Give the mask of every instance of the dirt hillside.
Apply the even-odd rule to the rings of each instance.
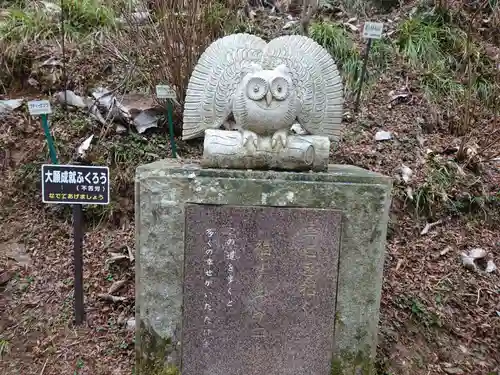
[[[209,2],[199,9],[195,0],[185,9],[164,10],[164,1],[150,2],[147,19],[114,2],[99,0],[66,0],[63,7],[65,38],[62,50],[60,3],[32,1],[0,1],[0,100],[23,99],[22,105],[0,101],[0,373],[7,375],[123,375],[133,373],[134,351],[134,245],[134,171],[137,165],[172,156],[167,120],[161,115],[157,125],[145,130],[132,122],[146,108],[158,108],[160,115],[165,112],[165,103],[156,102],[152,90],[157,83],[172,84],[183,99],[190,70],[210,40],[231,32],[250,32],[269,39],[282,34],[301,33],[300,12],[280,1],[260,8],[258,2]],[[497,2],[398,2],[363,3],[351,0],[346,2],[325,2],[311,20],[307,34],[331,52],[343,76],[345,88],[345,131],[340,143],[331,148],[331,163],[352,164],[391,176],[395,179],[387,245],[377,365],[378,375],[500,374],[500,272],[500,181],[500,128],[498,117],[500,90],[500,9]],[[108,206],[85,206],[84,266],[86,322],[81,328],[73,325],[72,223],[70,207],[40,203],[40,165],[51,161],[40,121],[28,115],[26,100],[51,99],[50,126],[60,163],[83,163],[110,166],[112,179],[112,203]],[[364,21],[384,22],[384,37],[374,42],[369,55],[367,77],[358,113],[353,106],[366,44],[361,35]],[[184,158],[200,158],[201,141],[180,141],[182,99],[174,111],[178,155]],[[100,87],[107,89],[120,105],[111,112],[86,100]],[[84,103],[65,108],[58,93],[66,88]],[[78,151],[80,145],[92,135],[89,149]]]

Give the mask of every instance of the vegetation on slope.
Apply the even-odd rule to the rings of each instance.
[[[500,223],[500,200],[498,166],[500,132],[498,123],[500,20],[498,3],[493,0],[459,8],[427,3],[396,4],[382,1],[383,11],[371,9],[366,3],[355,0],[333,4],[315,17],[308,34],[329,51],[337,62],[346,86],[346,130],[343,141],[333,151],[333,161],[354,164],[393,176],[396,180],[388,243],[389,253],[387,281],[383,304],[381,357],[389,352],[392,334],[383,330],[394,321],[409,316],[397,329],[403,338],[417,335],[407,324],[417,324],[421,346],[414,350],[430,363],[411,361],[411,374],[441,373],[430,364],[442,344],[435,336],[438,331],[451,348],[461,348],[464,336],[472,335],[471,344],[483,357],[488,366],[494,362],[494,342],[500,333],[493,327],[495,295],[491,287],[497,279],[465,274],[454,257],[447,257],[447,246],[451,244],[459,251],[472,246],[491,246],[499,240],[489,229]],[[268,39],[286,33],[298,33],[300,28],[285,16],[264,10],[246,9],[241,1],[191,1],[184,7],[167,0],[152,1],[152,17],[137,25],[124,3],[93,0],[64,0],[68,87],[84,95],[97,86],[105,85],[122,93],[133,91],[150,92],[157,83],[169,83],[177,90],[176,125],[179,132],[183,100],[189,75],[201,53],[213,39],[232,32],[251,32]],[[96,139],[84,162],[111,166],[113,192],[111,206],[85,208],[91,252],[89,286],[93,293],[108,281],[126,275],[131,280],[130,270],[105,269],[105,255],[99,252],[107,242],[119,243],[122,237],[132,236],[134,173],[136,165],[171,156],[166,127],[140,134],[130,130],[124,136],[94,122],[82,110],[66,114],[56,105],[50,123],[62,162],[72,162],[75,148],[91,133]],[[40,165],[49,159],[39,124],[21,110],[1,119],[0,149],[6,178],[0,182],[0,217],[6,218],[0,242],[20,236],[27,245],[33,245],[32,233],[15,228],[30,228],[30,219],[44,215],[38,231],[48,230],[62,236],[71,217],[70,209],[50,209],[38,203]],[[59,3],[49,6],[40,1],[9,1],[0,6],[0,88],[6,96],[44,97],[65,86],[59,65],[49,72],[52,78],[45,83],[39,78],[40,62],[52,57],[62,60]],[[365,44],[360,35],[363,20],[385,21],[387,34],[373,43],[368,62],[368,75],[360,113],[353,114],[352,102],[358,86]],[[134,306],[106,308],[89,298],[98,312],[99,329],[112,332],[114,345],[106,355],[123,355],[130,361],[131,338],[116,328],[117,313],[130,313]],[[18,302],[44,291],[44,282],[31,281],[16,294]],[[18,344],[9,330],[0,331],[0,357]],[[178,141],[182,157],[199,157],[200,143]],[[387,143],[372,140],[377,130],[391,130],[394,138]],[[440,222],[433,237],[419,236],[420,231],[430,222]],[[410,179],[405,180],[401,172],[402,164],[414,171]],[[50,259],[62,274],[64,271],[57,259],[66,255],[59,253]],[[32,280],[33,275],[18,270],[19,280]],[[43,247],[51,247],[41,235],[35,238]],[[476,369],[464,363],[466,373],[475,374]],[[40,83],[34,87],[27,81],[35,76]],[[52,264],[39,255],[38,265]],[[480,334],[464,333],[472,325]],[[66,370],[46,370],[46,373],[71,373]],[[67,294],[67,284],[56,289]],[[84,367],[78,358],[77,374]],[[392,366],[381,365],[381,374]],[[67,305],[60,309],[70,315]],[[7,309],[14,312],[14,302]],[[453,362],[451,357],[440,362]]]

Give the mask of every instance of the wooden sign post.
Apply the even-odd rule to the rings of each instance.
[[[369,22],[365,22],[363,30],[363,38],[368,39],[363,59],[363,63],[360,77],[360,81],[359,86],[356,97],[355,106],[355,112],[358,112],[361,94],[362,88],[366,73],[367,67],[368,58],[373,39],[380,39],[382,36],[384,23]]]
[[[34,101],[28,101],[28,109],[31,116],[40,116],[42,125],[47,143],[52,163],[58,164],[56,152],[52,137],[50,132],[48,119],[48,115],[51,114],[51,106],[49,100],[38,100]]]
[[[170,140],[173,158],[177,157],[175,140],[174,136],[173,115],[173,107],[172,102],[176,100],[176,94],[174,90],[168,85],[156,85],[156,95],[158,99],[162,99],[166,100],[167,104],[167,117],[169,126]]]
[[[109,167],[104,167],[77,165],[59,165],[53,140],[49,127],[48,116],[51,112],[50,102],[46,100],[28,101],[29,114],[33,116],[40,116],[52,163],[42,165],[41,175],[42,189],[42,199],[43,203],[71,204],[73,208],[73,224],[74,290],[75,324],[80,325],[85,319],[83,283],[83,223],[82,204],[95,204],[108,205],[110,200]]]
[[[69,204],[73,206],[74,273],[74,290],[75,324],[78,325],[82,324],[85,319],[84,299],[83,276],[83,224],[82,205],[96,204],[97,205],[109,205],[110,198],[109,168],[100,166],[74,165],[44,164],[41,171],[42,183],[42,199],[43,203],[61,204]]]

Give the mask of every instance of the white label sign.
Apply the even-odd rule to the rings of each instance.
[[[166,85],[157,85],[156,88],[156,92],[157,98],[162,99],[176,99],[176,93],[170,86]]]
[[[365,38],[374,39],[380,39],[382,36],[384,23],[368,22],[364,23],[363,33],[363,37]]]
[[[36,101],[29,101],[28,103],[28,107],[30,115],[34,116],[47,114],[51,114],[51,109],[50,102],[47,100],[38,100]]]

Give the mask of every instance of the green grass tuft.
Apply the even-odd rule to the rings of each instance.
[[[356,84],[362,63],[360,54],[349,35],[341,26],[325,21],[323,22],[316,22],[311,25],[310,30],[310,37],[326,49],[327,49],[332,56],[343,76],[346,88],[350,91],[354,89]]]
[[[342,26],[324,21],[313,23],[310,28],[310,37],[329,51],[342,74],[347,91],[351,93],[356,90],[359,81],[363,60],[362,52],[358,49],[351,36]],[[376,77],[388,67],[391,58],[394,52],[392,45],[384,39],[374,41],[369,56],[367,74],[366,78],[368,85]]]
[[[34,1],[25,3],[18,1],[8,4],[0,21],[0,48],[2,52],[0,56],[0,82],[4,82],[0,88],[6,89],[10,84],[31,71],[36,47],[45,45],[61,40],[61,16],[59,4],[46,2],[53,5],[49,8],[42,2]],[[64,28],[66,40],[83,42],[90,41],[97,32],[116,30],[117,24],[115,11],[100,0],[64,0],[65,22]]]
[[[416,189],[413,201],[417,217],[421,215],[432,217],[436,215],[440,208],[449,204],[452,201],[450,196],[452,188],[456,183],[457,175],[457,171],[452,164],[446,163],[440,159],[436,159],[432,157],[427,162],[428,169],[425,181]]]
[[[423,12],[401,23],[398,28],[398,38],[396,44],[400,52],[411,67],[420,73],[423,92],[430,101],[436,102],[444,98],[454,103],[463,102],[468,85],[468,74],[471,69],[473,73],[472,80],[472,96],[487,106],[494,106],[496,97],[498,93],[498,84],[494,77],[494,62],[487,58],[479,44],[473,41],[468,41],[467,33],[452,23],[450,15],[442,12],[434,12]]]
[[[416,188],[410,201],[416,217],[426,217],[432,220],[445,216],[458,216],[479,214],[491,222],[498,221],[498,214],[500,206],[500,192],[491,192],[485,191],[483,179],[478,175],[463,169],[455,162],[437,155],[430,155],[426,161],[425,178]]]
[[[77,35],[83,33],[90,33],[102,28],[114,28],[116,25],[116,15],[113,9],[103,4],[98,0],[65,0],[63,9],[68,18],[67,23],[71,32]]]
[[[322,22],[316,22],[311,25],[310,30],[310,34],[311,38],[324,47],[330,52],[335,59],[341,62],[344,62],[352,58],[358,58],[359,54],[350,36],[342,26],[324,21]]]
[[[4,20],[0,24],[0,41],[12,43],[34,43],[59,37],[61,33],[60,26],[60,13],[37,3],[37,4],[27,7],[14,6],[7,9],[7,13]],[[65,33],[70,38],[84,36],[103,28],[113,28],[116,24],[116,16],[113,10],[103,4],[98,0],[67,0],[64,2],[65,26]]]
[[[9,352],[10,348],[9,342],[7,340],[3,339],[0,338],[0,359],[6,355]]]
[[[465,49],[466,37],[462,30],[445,25],[439,20],[423,16],[421,17],[411,18],[403,22],[398,29],[399,35],[397,43],[401,52],[407,59],[413,68],[422,68],[429,69],[437,67],[441,69],[446,69],[450,64],[455,68],[458,62],[452,54]]]

